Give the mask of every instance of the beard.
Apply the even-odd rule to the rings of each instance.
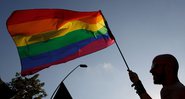
[[[163,84],[163,83],[165,79],[165,78],[164,74],[160,74],[156,75],[153,75],[154,84]]]

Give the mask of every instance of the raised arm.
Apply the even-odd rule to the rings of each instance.
[[[137,94],[139,95],[140,99],[152,99],[148,94],[145,89],[137,74],[136,73],[129,70],[128,73],[129,73],[129,77],[132,83],[133,83],[132,86],[133,87],[135,88]]]

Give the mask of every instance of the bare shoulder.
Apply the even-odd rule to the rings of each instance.
[[[183,87],[185,86],[181,87],[177,90],[175,90],[177,91],[173,93],[176,93],[174,95],[174,99],[185,99],[185,87]]]
[[[172,86],[164,87],[163,87],[161,91],[161,99],[185,99],[185,87],[182,83],[178,83]]]

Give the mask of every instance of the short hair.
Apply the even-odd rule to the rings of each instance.
[[[154,58],[153,62],[159,59],[160,59],[170,62],[168,63],[172,65],[172,69],[173,69],[175,74],[177,75],[178,73],[179,65],[177,60],[173,55],[169,54],[160,54],[162,55],[158,55]]]

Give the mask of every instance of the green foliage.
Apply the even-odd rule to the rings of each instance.
[[[16,73],[15,77],[16,75],[16,77],[12,79],[12,80],[9,84],[9,85],[11,89],[16,91],[18,93],[11,99],[42,99],[40,98],[45,97],[47,96],[46,92],[42,88],[44,85],[44,83],[39,81],[41,80],[38,79],[39,74],[37,74],[30,78],[24,77],[23,77],[18,73]]]

